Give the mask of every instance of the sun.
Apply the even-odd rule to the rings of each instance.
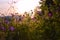
[[[21,0],[14,5],[16,6],[18,13],[30,12],[28,11],[33,10],[34,10],[37,5],[38,7],[39,3],[40,0]]]

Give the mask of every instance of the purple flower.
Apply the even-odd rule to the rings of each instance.
[[[5,23],[7,24],[11,23],[7,20],[5,20]]]
[[[52,13],[51,12],[47,14],[49,15],[47,16],[52,17]]]
[[[4,28],[6,27],[1,26],[0,29],[3,31],[7,30]]]
[[[10,31],[14,31],[15,28],[12,26],[10,26],[9,29]]]

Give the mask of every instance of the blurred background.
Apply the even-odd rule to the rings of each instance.
[[[60,40],[60,1],[58,0],[0,0],[0,40]]]

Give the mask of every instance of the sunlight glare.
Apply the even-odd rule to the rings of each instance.
[[[31,10],[34,10],[37,5],[38,7],[39,3],[40,0],[21,0],[15,4],[17,9],[19,10],[16,10],[20,13],[24,13],[25,11],[28,12]]]

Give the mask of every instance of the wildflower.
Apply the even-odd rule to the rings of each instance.
[[[52,12],[49,12],[48,15],[50,17],[52,17]]]
[[[4,31],[6,30],[4,26],[1,26],[0,28],[3,32]]]
[[[11,23],[7,20],[5,20],[5,23],[7,24]]]
[[[10,31],[14,31],[16,29],[12,26],[10,26],[9,29]]]

